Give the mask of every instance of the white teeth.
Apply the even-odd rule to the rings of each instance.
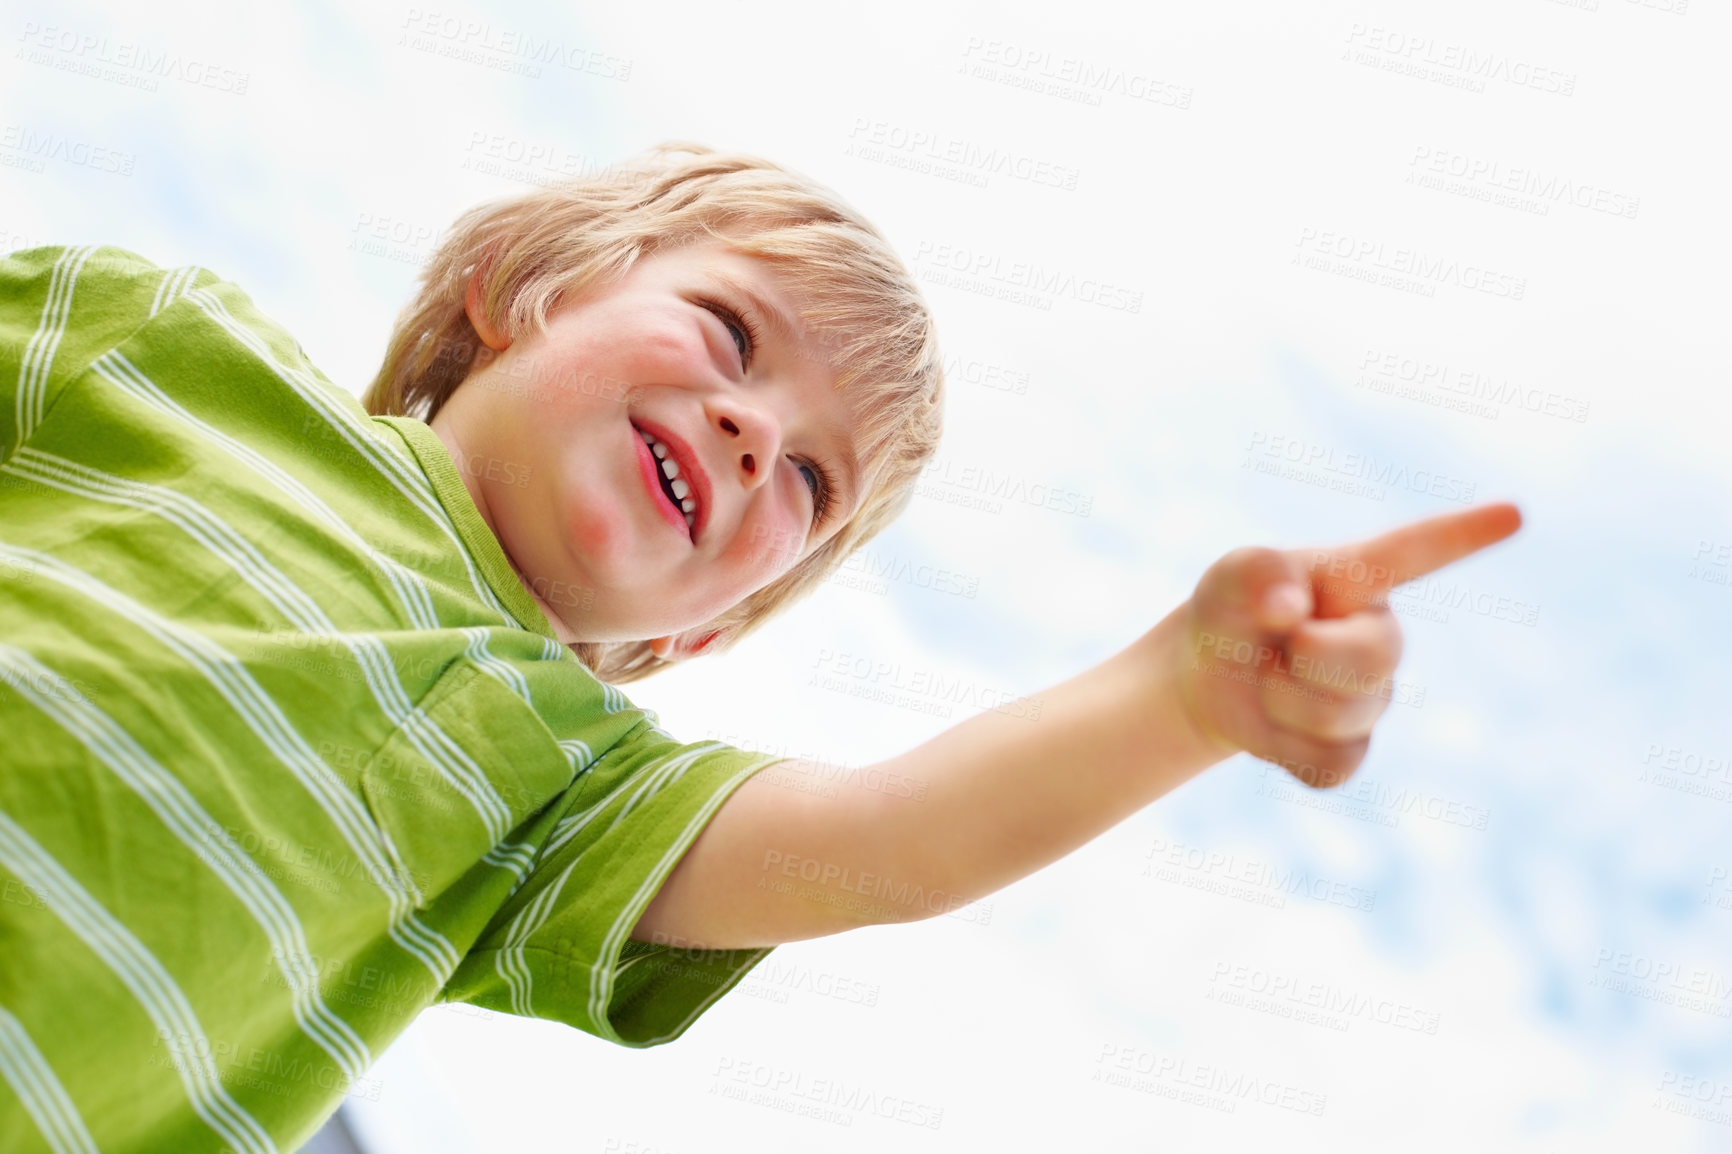
[[[677,499],[689,528],[695,526],[696,501],[689,495],[692,491],[690,484],[679,476],[679,465],[671,455],[668,446],[640,428],[639,434],[649,447],[653,455],[660,463],[663,474],[671,482],[670,487]]]

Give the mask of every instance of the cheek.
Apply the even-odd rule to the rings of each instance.
[[[571,346],[572,354],[595,366],[607,365],[616,375],[635,384],[650,384],[669,379],[680,380],[702,371],[711,363],[701,325],[689,315],[672,311],[619,309],[595,316],[580,339]]]
[[[755,521],[744,535],[742,545],[744,565],[760,587],[781,576],[801,560],[805,550],[806,538],[797,520],[784,510]]]
[[[525,392],[530,404],[524,415],[551,435],[555,429],[574,421],[587,420],[598,410],[623,400],[625,389],[621,367],[614,362],[576,351],[547,357],[544,363],[536,367],[533,387]]]
[[[628,376],[635,334],[610,325],[607,317],[584,314],[562,316],[544,338],[529,342],[511,369],[515,394],[545,419],[556,420],[606,402],[622,400],[624,381]]]
[[[586,467],[583,454],[548,457],[548,469],[542,484],[524,493],[534,507],[533,519],[538,531],[552,539],[537,544],[539,554],[562,568],[573,564],[601,579],[606,576],[629,577],[630,573],[619,570],[644,530],[632,520],[631,511],[615,485],[610,485],[603,469]]]
[[[583,503],[566,518],[566,538],[568,550],[585,559],[600,559],[612,556],[616,550],[623,548],[631,534],[632,528],[623,517],[594,503]]]

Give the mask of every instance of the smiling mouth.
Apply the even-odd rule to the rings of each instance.
[[[694,491],[689,482],[681,477],[679,466],[667,446],[651,434],[633,424],[633,431],[642,443],[643,467],[652,474],[662,500],[658,505],[666,520],[683,528],[688,538],[695,544],[695,522],[698,509]]]

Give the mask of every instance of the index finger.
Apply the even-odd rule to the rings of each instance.
[[[1365,606],[1368,596],[1380,602],[1382,593],[1397,585],[1414,580],[1510,536],[1521,526],[1522,518],[1515,504],[1496,503],[1421,520],[1359,543],[1328,550],[1314,550],[1309,563],[1313,577],[1324,577],[1318,596],[1319,616],[1336,616]],[[1330,586],[1343,581],[1351,590],[1331,593]]]

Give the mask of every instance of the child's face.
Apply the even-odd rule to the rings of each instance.
[[[692,639],[670,639],[704,622],[780,576],[839,529],[858,504],[853,422],[819,341],[799,327],[793,300],[779,289],[773,266],[710,241],[648,255],[623,278],[564,302],[549,316],[547,332],[509,343],[496,335],[471,292],[469,312],[485,342],[503,353],[471,371],[431,423],[452,451],[471,495],[520,575],[567,641],[656,640],[656,652],[677,658],[692,651]],[[645,432],[663,443],[678,467],[677,501],[666,494]],[[679,503],[696,502],[690,529]],[[826,496],[819,496],[825,472],[836,482]]]

